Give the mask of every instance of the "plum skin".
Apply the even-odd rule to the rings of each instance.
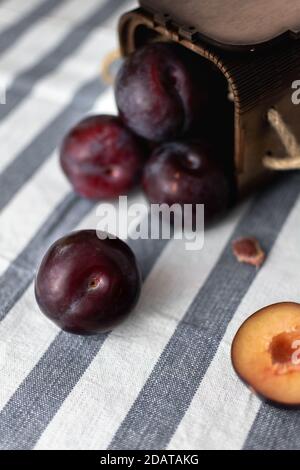
[[[77,193],[86,198],[98,200],[104,198],[111,198],[128,193],[139,180],[143,164],[144,150],[138,138],[127,129],[118,117],[107,115],[94,115],[86,118],[73,127],[65,137],[61,146],[60,157],[61,167]]]
[[[195,208],[197,204],[204,204],[205,220],[210,221],[229,207],[230,201],[230,193],[228,181],[222,169],[213,159],[213,151],[204,142],[184,143],[172,142],[160,146],[155,150],[146,164],[144,169],[143,180],[143,188],[150,202],[156,204],[161,204],[165,203],[170,206],[173,204],[192,204]]]
[[[109,331],[121,323],[135,306],[139,297],[141,288],[141,276],[133,253],[126,243],[117,238],[111,238],[99,239],[95,230],[84,230],[74,232],[58,240],[49,248],[42,261],[35,280],[35,294],[38,305],[42,312],[62,329],[69,332],[84,335],[89,335]]]
[[[186,133],[207,104],[206,88],[193,77],[190,69],[179,49],[175,44],[159,43],[152,43],[136,51],[126,59],[118,74],[115,84],[115,96],[120,115],[126,125],[139,136],[154,142],[160,142],[177,138]]]

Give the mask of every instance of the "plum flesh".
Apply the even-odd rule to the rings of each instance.
[[[284,302],[268,306],[251,315],[241,326],[236,334],[232,344],[231,354],[233,367],[239,376],[252,390],[265,399],[276,404],[287,406],[300,406],[300,304],[289,302]]]

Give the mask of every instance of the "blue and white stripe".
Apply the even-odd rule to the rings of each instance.
[[[93,204],[76,196],[59,169],[57,148],[66,130],[89,112],[111,112],[115,110],[112,91],[100,78],[100,64],[105,55],[117,47],[116,22],[121,12],[135,6],[135,2],[119,0],[32,0],[28,1],[6,0],[0,4],[0,75],[7,85],[7,103],[0,108],[0,449],[300,449],[300,415],[298,411],[278,409],[262,403],[236,378],[230,363],[230,346],[234,333],[247,316],[264,305],[283,300],[299,301],[300,254],[299,249],[300,203],[300,174],[292,173],[272,184],[207,231],[204,249],[198,253],[185,251],[184,242],[177,240],[129,240],[143,270],[144,288],[139,303],[129,320],[111,333],[93,338],[78,337],[62,332],[39,312],[34,299],[33,278],[42,254],[53,241],[65,233],[80,228],[94,228],[97,222]],[[231,252],[232,238],[254,234],[261,242],[268,255],[266,263],[259,271],[236,262]],[[132,203],[144,200],[140,192],[131,195]]]

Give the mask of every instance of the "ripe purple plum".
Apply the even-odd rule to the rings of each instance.
[[[115,88],[116,102],[122,119],[129,128],[138,135],[151,141],[158,142],[178,138],[189,131],[196,118],[206,113],[207,97],[207,88],[189,64],[187,60],[188,54],[183,54],[180,46],[169,43],[152,43],[136,51],[126,59],[117,76]]]
[[[155,150],[145,166],[143,178],[143,188],[150,202],[158,204],[166,203],[170,206],[173,204],[191,204],[193,208],[196,208],[196,204],[204,204],[205,216],[206,221],[210,220],[222,212],[229,206],[230,198],[229,184],[224,172],[213,158],[213,152],[204,142],[186,143],[173,142],[162,145]]]
[[[126,243],[117,238],[104,238],[103,233],[100,240],[95,230],[84,230],[69,234],[55,242],[46,253],[38,271],[35,283],[35,293],[37,302],[42,312],[62,329],[72,333],[88,335],[109,331],[121,323],[128,315],[134,307],[139,297],[141,288],[141,277],[134,254]]]
[[[87,198],[93,199],[112,198],[129,192],[139,180],[144,160],[143,147],[136,136],[129,131],[118,117],[107,115],[98,115],[86,118],[77,124],[66,136],[63,141],[60,154],[61,165],[64,172],[78,194]]]

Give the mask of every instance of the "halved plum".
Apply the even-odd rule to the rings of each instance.
[[[266,400],[289,406],[300,405],[300,304],[289,302],[284,302],[268,306],[251,315],[241,326],[236,334],[232,344],[231,354],[233,367],[241,379],[255,392]]]

